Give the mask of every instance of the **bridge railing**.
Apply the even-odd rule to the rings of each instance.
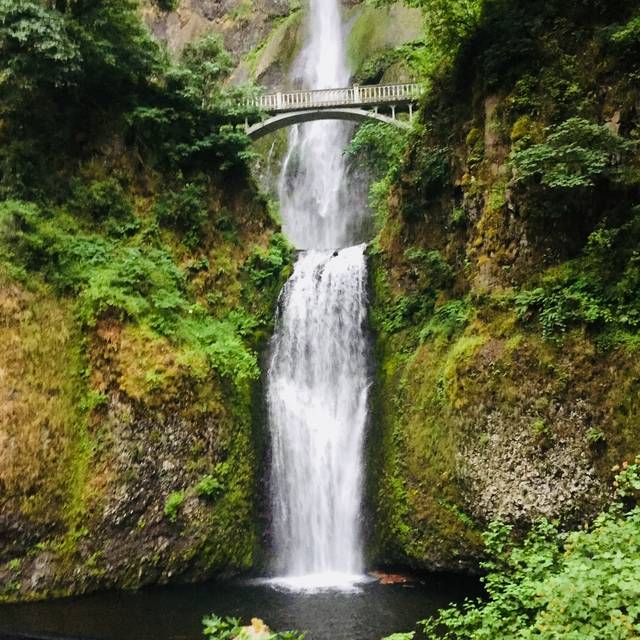
[[[416,83],[389,85],[355,85],[349,88],[310,90],[271,93],[262,95],[248,102],[249,106],[254,106],[264,111],[273,112],[291,111],[318,108],[374,105],[380,105],[385,103],[394,104],[400,104],[414,101],[419,96],[421,89],[420,85]]]

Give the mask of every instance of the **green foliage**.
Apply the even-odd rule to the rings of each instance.
[[[356,72],[353,79],[354,83],[367,84],[379,84],[383,79],[384,73],[393,65],[398,63],[411,65],[415,57],[416,50],[418,50],[419,43],[414,43],[403,45],[390,49],[385,49],[381,51],[376,51],[370,58],[366,59]],[[363,26],[367,23],[363,20]]]
[[[195,487],[196,496],[204,498],[212,498],[216,496],[224,490],[224,486],[218,478],[212,475],[206,475],[199,481]]]
[[[346,149],[345,153],[355,161],[357,165],[371,173],[376,180],[381,179],[388,172],[396,173],[400,162],[402,152],[407,142],[407,133],[390,125],[379,123],[367,123],[360,126]]]
[[[561,533],[555,525],[543,520],[536,524],[521,544],[513,542],[513,527],[500,522],[492,522],[484,537],[487,550],[492,559],[483,564],[488,573],[483,579],[489,600],[466,601],[463,606],[446,609],[434,618],[423,622],[428,640],[443,637],[448,640],[496,640],[537,638],[551,640],[562,637],[571,640],[616,640],[636,637],[640,625],[640,508],[631,504],[626,510],[621,504],[615,504],[601,515],[587,528],[569,533]],[[618,476],[619,495],[624,497],[626,488],[630,486],[636,497],[640,488],[640,458]]]
[[[173,492],[167,496],[164,506],[164,515],[174,524],[177,520],[179,512],[185,500],[185,494],[179,491],[177,492]]]
[[[621,498],[634,500],[636,503],[640,502],[640,456],[636,456],[635,460],[630,464],[625,461],[621,466],[615,465],[612,470],[618,473],[615,480],[615,485],[617,493]]]
[[[163,11],[168,12],[175,11],[179,6],[181,0],[155,0],[157,6]]]
[[[12,197],[40,197],[47,190],[64,188],[66,176],[52,167],[68,167],[73,161],[103,144],[112,144],[115,131],[127,146],[135,145],[142,160],[157,166],[186,171],[202,170],[244,171],[251,152],[244,130],[234,128],[247,116],[256,117],[256,111],[243,107],[248,89],[222,88],[231,66],[229,55],[223,50],[220,40],[210,35],[185,47],[179,64],[171,63],[142,21],[137,0],[106,0],[102,2],[66,2],[46,3],[12,0],[0,0],[0,56],[4,62],[0,78],[0,189]]]
[[[451,184],[452,161],[451,149],[447,147],[433,147],[423,144],[418,137],[412,138],[409,150],[412,168],[411,172],[403,172],[402,186],[415,194],[410,202],[406,202],[403,208],[404,216],[410,220],[418,219],[425,214],[425,209],[428,205],[433,203],[444,194]]]
[[[222,89],[222,83],[233,67],[230,55],[225,51],[221,37],[215,34],[208,34],[198,40],[188,43],[183,50],[179,66],[171,73],[171,79],[175,81],[179,80],[182,86],[181,91],[183,95],[190,96],[197,102],[208,108],[218,108],[221,101],[228,97]]]
[[[452,300],[436,308],[432,316],[421,330],[419,336],[421,341],[440,338],[447,341],[464,330],[472,316],[474,308],[469,299],[462,299],[460,300]]]
[[[203,619],[204,631],[205,638],[208,640],[233,640],[237,637],[241,630],[241,624],[239,618],[222,618],[213,614]]]
[[[74,220],[65,216],[47,214],[33,205],[20,202],[6,202],[0,205],[0,228],[13,261],[29,270],[39,270],[62,292],[72,292],[77,295],[76,312],[83,325],[92,326],[101,318],[107,316],[147,325],[160,335],[165,336],[188,352],[204,355],[215,370],[238,383],[258,377],[257,357],[244,343],[242,335],[247,320],[231,315],[223,319],[215,319],[208,314],[204,307],[189,300],[185,276],[165,249],[144,243],[140,246],[120,240],[110,240],[101,235],[82,233]]]
[[[465,42],[477,29],[482,14],[483,0],[460,0],[454,3],[447,0],[407,0],[407,5],[422,8],[425,18],[425,41],[427,45],[419,52],[420,57],[419,64],[421,71],[421,76],[428,81],[450,69],[458,53]],[[377,5],[391,4],[391,0],[375,0]]]
[[[193,183],[187,183],[181,189],[168,192],[158,199],[155,209],[156,216],[160,224],[169,227],[182,233],[184,242],[189,248],[194,249],[200,244],[204,227],[210,216],[210,210],[207,201],[207,191],[204,185]]]
[[[433,312],[438,292],[449,287],[454,272],[439,251],[427,251],[413,247],[405,250],[405,256],[410,266],[410,276],[414,284],[411,292],[398,297],[385,306],[384,311],[378,314],[377,323],[380,329],[386,334],[393,334],[421,321]]]
[[[407,133],[388,125],[377,123],[368,123],[359,127],[354,137],[345,151],[354,164],[370,174],[372,179],[369,192],[369,205],[375,214],[377,226],[381,228],[386,217],[387,208],[386,204],[390,190],[398,177],[402,155],[407,143]]]
[[[212,614],[203,619],[205,640],[249,640],[252,636],[243,629],[239,619],[230,617],[224,618]],[[272,632],[265,636],[266,640],[304,640],[304,634],[292,631],[285,631],[283,632]]]
[[[178,64],[168,69],[165,76],[166,84],[163,91],[152,104],[143,104],[133,109],[128,118],[139,144],[152,153],[155,161],[167,166],[191,169],[208,169],[216,165],[223,171],[245,168],[245,162],[253,156],[248,139],[243,129],[235,129],[247,118],[257,118],[256,109],[245,106],[247,96],[253,93],[252,88],[228,86],[223,88],[223,82],[232,68],[230,56],[223,48],[220,38],[214,35],[207,35],[187,45]]]
[[[253,285],[257,287],[262,287],[271,282],[279,282],[282,273],[286,266],[290,264],[292,258],[293,250],[286,238],[283,234],[278,233],[271,236],[267,250],[260,247],[256,247],[249,256],[245,262],[244,269]]]
[[[81,56],[78,44],[74,42],[64,18],[59,12],[48,10],[37,2],[6,0],[0,0],[0,57],[4,63],[0,77],[0,100],[5,101],[15,101],[21,92],[31,92],[48,87],[57,87],[73,84],[77,79],[80,68]]]
[[[600,331],[613,326],[636,332],[640,325],[640,256],[637,248],[640,237],[640,209],[632,212],[629,221],[618,227],[600,226],[591,234],[581,257],[566,263],[562,269],[553,269],[543,278],[540,286],[530,290],[522,291],[515,296],[516,311],[520,320],[526,321],[537,318],[546,339],[559,340],[572,325],[585,324]]]
[[[635,16],[629,20],[626,24],[617,28],[613,29],[610,35],[610,41],[617,52],[630,62],[640,56],[640,16]]]
[[[388,636],[382,640],[412,640],[415,636],[415,632],[407,632],[403,633],[395,633]]]
[[[133,210],[132,203],[119,182],[114,178],[109,178],[88,183],[79,179],[74,180],[72,186],[73,195],[70,205],[73,210],[96,221],[104,220],[108,218],[125,219],[131,217]]]
[[[511,158],[516,174],[516,182],[531,182],[553,189],[572,189],[594,187],[597,180],[606,178],[612,180],[619,178],[621,160],[628,146],[623,139],[615,134],[606,125],[598,125],[581,118],[572,118],[559,125],[547,129],[548,135],[545,142],[522,149],[517,149],[512,152]]]

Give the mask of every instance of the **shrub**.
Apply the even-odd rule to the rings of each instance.
[[[543,520],[535,525],[521,544],[513,542],[513,526],[498,522],[493,522],[484,536],[487,549],[492,559],[483,564],[488,574],[483,579],[489,600],[467,601],[464,605],[447,609],[423,623],[427,639],[444,638],[448,640],[506,640],[512,638],[550,640],[561,638],[569,640],[617,640],[636,637],[640,622],[640,508],[630,500],[627,507],[617,503],[603,513],[589,526],[575,532],[563,533],[553,524]],[[618,481],[625,492],[630,485],[638,496],[640,469],[638,458],[634,464],[626,465]]]
[[[87,216],[96,221],[101,221],[107,218],[125,219],[130,217],[133,212],[133,205],[121,185],[115,178],[108,178],[104,180],[94,181],[88,184],[81,179],[74,180],[72,187],[73,196],[70,205],[74,211]]]
[[[636,332],[640,326],[640,256],[637,250],[637,244],[640,239],[640,210],[633,210],[629,220],[619,227],[610,228],[602,225],[590,234],[582,256],[566,263],[562,269],[554,269],[544,277],[538,287],[518,293],[515,298],[516,311],[521,322],[536,318],[541,326],[543,335],[549,340],[558,340],[572,326],[582,323],[598,331],[608,328],[619,328]]]
[[[164,515],[174,524],[177,520],[179,512],[185,500],[185,496],[183,492],[173,492],[166,498],[164,506]]]
[[[184,241],[187,246],[193,249],[200,245],[203,228],[210,216],[210,210],[207,200],[207,189],[202,185],[188,182],[182,189],[164,194],[156,203],[155,212],[159,223],[181,232],[184,236]]]
[[[640,56],[640,16],[635,16],[624,25],[613,30],[610,36],[610,41],[615,51],[618,52],[623,59],[629,62],[631,67],[633,67],[633,59]]]
[[[195,488],[196,496],[210,498],[214,497],[223,491],[224,487],[218,478],[211,475],[206,475],[198,482]]]
[[[286,266],[290,264],[292,258],[293,250],[286,238],[283,234],[277,233],[271,236],[269,240],[269,245],[266,250],[261,247],[256,247],[248,257],[243,267],[249,278],[253,284],[259,287],[263,287],[267,282],[279,282],[281,273]]]
[[[3,251],[8,253],[11,263],[29,270],[38,270],[62,292],[74,292],[77,296],[76,309],[80,322],[91,327],[104,316],[110,315],[121,320],[145,324],[181,347],[185,352],[205,356],[210,366],[221,375],[239,383],[259,376],[256,355],[245,343],[242,335],[253,320],[242,314],[230,314],[222,320],[208,314],[204,306],[189,301],[184,274],[165,249],[151,246],[136,246],[121,239],[109,239],[101,235],[82,233],[73,219],[60,213],[46,213],[34,205],[11,200],[0,205],[0,223]]]
[[[441,337],[449,341],[453,336],[461,332],[467,325],[473,313],[474,309],[472,305],[468,299],[450,301],[437,308],[432,316],[420,332],[420,340],[424,341],[430,338],[436,338]]]
[[[82,59],[78,45],[73,40],[69,29],[61,13],[45,9],[41,3],[29,1],[0,0],[0,57],[3,61],[3,71],[0,75],[0,96],[11,101],[18,100],[21,92],[33,92],[39,89],[58,87],[71,84],[77,81]]]
[[[180,4],[180,0],[156,0],[156,4],[162,11],[169,12],[176,10]]]
[[[396,128],[388,125],[377,123],[368,123],[359,128],[346,150],[347,155],[351,158],[355,165],[370,173],[372,179],[369,191],[369,205],[375,213],[377,227],[383,226],[387,210],[386,204],[390,190],[398,175],[402,154],[407,144],[407,135]]]
[[[446,147],[440,148],[429,148],[421,149],[418,153],[419,170],[420,174],[420,186],[424,197],[428,200],[440,195],[443,189],[449,185],[451,173],[451,153],[450,149]]]
[[[391,334],[402,330],[411,324],[418,324],[425,320],[427,316],[433,312],[438,292],[449,287],[452,282],[453,270],[439,251],[428,251],[414,246],[405,251],[404,255],[410,265],[410,271],[412,283],[412,290],[404,295],[397,297],[391,304],[387,304],[377,320],[383,332]]]
[[[621,160],[628,148],[628,144],[604,125],[598,125],[581,118],[571,118],[560,125],[547,129],[548,136],[544,143],[533,145],[527,148],[514,150],[511,155],[517,182],[538,184],[553,189],[563,190],[594,187],[598,179],[606,179],[614,180],[619,177]]]
[[[360,126],[346,149],[345,153],[350,157],[360,166],[372,174],[375,179],[379,181],[388,171],[397,170],[402,153],[407,141],[407,134],[396,127],[390,125],[378,123],[367,123]]]

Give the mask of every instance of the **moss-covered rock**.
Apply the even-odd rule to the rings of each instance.
[[[96,589],[193,580],[248,570],[260,562],[258,515],[262,423],[260,383],[255,365],[271,332],[277,296],[289,272],[291,253],[250,182],[240,178],[234,182],[235,189],[222,189],[209,180],[205,191],[209,216],[200,229],[199,245],[193,250],[180,229],[160,228],[153,213],[166,188],[160,176],[138,170],[124,184],[129,184],[133,235],[112,237],[109,219],[87,222],[84,213],[53,212],[52,226],[32,226],[22,242],[15,243],[14,210],[45,217],[32,206],[13,204],[3,212],[0,246],[0,339],[5,356],[0,377],[0,441],[4,443],[0,464],[0,579],[5,599],[37,598],[80,593]],[[127,302],[126,288],[115,294],[117,282],[95,262],[83,262],[96,246],[131,257],[120,277],[139,281],[138,293]],[[161,280],[166,272],[179,274],[179,290],[162,292],[140,281],[138,244],[147,238],[161,258],[154,277]],[[79,250],[63,253],[75,236],[56,236],[77,224],[85,226]],[[161,294],[165,310],[156,316],[131,316]],[[65,266],[51,272],[48,268],[52,241]],[[218,366],[214,350],[224,341],[231,340],[232,350],[223,352],[226,364]],[[105,295],[113,296],[105,307],[101,304],[87,317],[86,307]],[[73,273],[81,275],[75,290],[60,284]],[[218,488],[205,494],[198,489],[207,478]],[[182,497],[169,514],[165,511],[168,497]],[[253,367],[236,369],[232,358],[254,363]],[[79,171],[85,181],[94,170],[90,163]],[[197,336],[214,328],[225,335]],[[119,172],[129,165],[126,157],[120,157]],[[32,264],[27,256],[41,256]]]
[[[370,252],[372,287],[371,321],[377,337],[379,382],[377,386],[369,493],[376,524],[371,555],[381,563],[452,569],[476,567],[483,552],[478,533],[493,518],[509,520],[521,531],[542,516],[570,527],[589,519],[610,499],[611,467],[636,455],[640,411],[637,327],[623,302],[609,308],[607,291],[638,291],[629,252],[637,245],[638,151],[624,161],[625,180],[600,180],[591,188],[561,191],[516,181],[511,161],[514,152],[545,141],[557,124],[579,114],[595,123],[608,122],[630,142],[638,139],[637,94],[623,60],[605,44],[615,22],[627,19],[612,10],[574,15],[572,8],[553,5],[547,9],[558,21],[541,24],[521,6],[517,14],[534,46],[523,48],[521,41],[508,51],[497,43],[515,37],[502,8],[493,16],[488,8],[481,25],[443,77],[432,78],[432,88],[422,107],[422,126],[416,127],[386,206],[385,223]],[[497,78],[491,70],[515,51],[524,51],[516,66]],[[445,263],[450,269],[450,278],[434,278]],[[608,249],[601,255],[596,247],[603,241]],[[542,298],[535,306],[532,291]]]

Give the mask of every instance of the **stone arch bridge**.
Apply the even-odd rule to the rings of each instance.
[[[292,91],[265,94],[251,100],[246,104],[256,107],[270,116],[259,122],[251,124],[247,121],[245,125],[247,133],[252,140],[256,140],[279,129],[300,123],[320,120],[339,119],[359,122],[370,120],[383,122],[402,128],[409,128],[416,103],[421,91],[420,84],[397,84],[393,85],[355,85],[348,88]],[[409,120],[397,119],[398,112],[408,110]]]

